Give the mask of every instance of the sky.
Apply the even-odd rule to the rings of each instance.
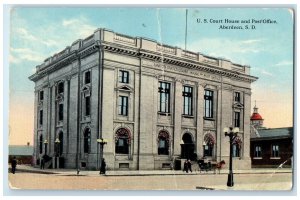
[[[33,129],[34,83],[27,78],[35,72],[35,67],[40,64],[47,58],[69,46],[77,39],[82,39],[90,35],[98,28],[106,28],[129,36],[146,37],[171,46],[185,48],[185,36],[186,8],[116,8],[94,7],[27,7],[13,7],[10,12],[9,81],[9,143],[13,145],[24,145],[28,142],[33,143]],[[281,8],[188,8],[187,27],[187,49],[196,52],[211,56],[225,58],[233,62],[251,67],[251,75],[258,77],[257,81],[252,84],[252,109],[255,101],[260,113],[264,119],[264,126],[269,128],[284,127],[289,127],[293,125],[293,17],[291,9]],[[225,19],[239,20],[238,26],[255,25],[255,29],[229,30],[219,29],[220,25],[233,25],[224,23]],[[265,19],[276,20],[275,24],[263,23],[241,23],[241,20],[264,20]],[[210,21],[217,22],[223,19],[223,23],[210,23]],[[201,19],[202,23],[198,23],[196,19]],[[209,23],[204,23],[205,18]]]

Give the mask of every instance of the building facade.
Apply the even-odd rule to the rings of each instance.
[[[233,126],[241,128],[235,143],[235,154],[234,165],[238,168],[250,168],[251,164],[250,153],[250,119],[251,83],[258,78],[250,76],[250,67],[236,64],[224,59],[219,59],[161,44],[149,39],[122,35],[106,29],[97,29],[92,35],[82,40],[78,40],[62,51],[46,59],[44,63],[36,67],[36,73],[29,77],[35,84],[34,157],[36,161],[46,154],[50,156],[63,158],[65,168],[73,168],[78,166],[90,169],[98,169],[100,164],[100,155],[104,157],[110,170],[127,169],[141,170],[170,168],[174,163],[174,159],[194,159],[205,157],[213,161],[229,160],[229,140],[222,131],[224,127]],[[108,140],[102,151],[97,141],[100,137]]]
[[[274,168],[283,167],[291,167],[293,158],[293,127],[275,128],[267,128],[263,127],[263,120],[262,116],[258,113],[258,109],[255,104],[253,113],[250,119],[251,121],[250,156],[251,154],[252,168],[276,167]]]
[[[29,143],[26,145],[9,145],[9,156],[8,160],[10,164],[12,160],[15,157],[17,160],[18,164],[27,164],[32,165],[33,163],[33,153],[34,149],[32,145],[31,147]]]
[[[258,129],[258,135],[251,137],[251,144],[250,148],[252,163],[252,167],[256,168],[273,167],[277,168],[280,167],[291,167],[293,158],[293,130],[292,126],[287,128],[282,128]]]

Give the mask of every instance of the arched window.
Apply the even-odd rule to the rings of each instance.
[[[84,132],[84,153],[90,153],[91,149],[91,132],[89,128],[86,128]]]
[[[39,153],[42,154],[43,152],[43,135],[40,135],[39,140]]]
[[[169,155],[169,135],[167,131],[160,131],[158,137],[158,155]]]
[[[203,155],[204,157],[209,156],[209,157],[213,156],[213,152],[215,141],[214,137],[209,133],[207,133],[204,138],[203,149]]]
[[[58,151],[59,156],[61,156],[63,152],[63,141],[64,143],[63,138],[63,132],[61,132],[63,131],[59,132],[59,136],[58,137],[60,142],[59,145],[59,153]]]
[[[240,137],[236,137],[233,142],[233,144],[232,148],[233,152],[232,156],[235,157],[240,157],[241,155],[241,148],[242,142]]]
[[[115,143],[116,141],[115,150],[116,154],[128,154],[129,152],[130,137],[130,134],[128,130],[124,128],[121,128],[117,130],[116,134]]]

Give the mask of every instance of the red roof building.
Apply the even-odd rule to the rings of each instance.
[[[258,109],[255,104],[255,107],[253,109],[253,113],[250,119],[251,123],[252,126],[256,129],[262,128],[263,126],[263,120],[264,120],[260,114],[258,113]]]

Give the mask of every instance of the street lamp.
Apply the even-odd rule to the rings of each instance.
[[[103,148],[106,143],[107,145],[107,140],[102,138],[98,139],[97,140],[97,141],[100,145],[100,172],[101,174],[101,170],[103,155]]]
[[[45,155],[47,155],[47,150],[48,140],[46,139],[44,140],[45,150]]]
[[[234,139],[236,138],[239,131],[239,128],[235,127],[236,128],[231,127],[227,127],[223,129],[224,134],[229,137],[230,141],[230,154],[229,171],[227,185],[227,186],[231,187],[234,186],[233,175],[232,165],[233,143]]]

